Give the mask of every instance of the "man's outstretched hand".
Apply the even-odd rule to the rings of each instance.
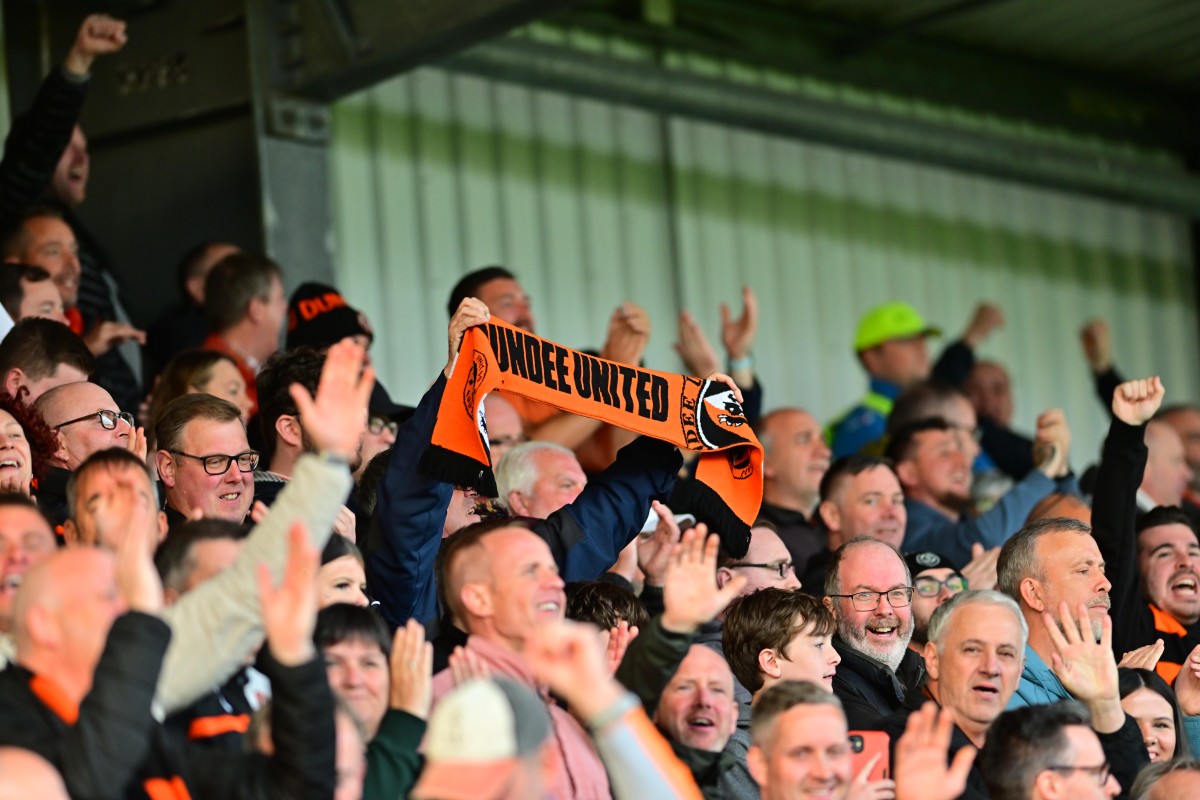
[[[1119,385],[1114,392],[1112,403],[1113,415],[1128,425],[1139,426],[1151,419],[1161,406],[1165,395],[1165,390],[1161,380],[1157,375],[1151,378],[1127,381]]]
[[[98,56],[119,51],[126,44],[126,26],[124,22],[103,14],[93,14],[83,20],[75,41],[64,62],[65,68],[74,75],[83,76],[89,73],[94,59]]]
[[[454,367],[464,334],[471,327],[486,324],[490,318],[489,308],[481,301],[475,298],[464,298],[452,317],[448,327],[448,359],[442,374],[449,380]]]
[[[359,345],[347,339],[330,346],[323,366],[315,398],[299,383],[291,384],[290,391],[305,430],[318,449],[350,463],[358,453],[365,430],[368,416],[368,404],[375,377],[373,367],[364,365],[366,351]]]

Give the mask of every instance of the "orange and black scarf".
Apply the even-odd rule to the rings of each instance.
[[[489,323],[469,329],[464,336],[455,366],[445,389],[431,443],[422,458],[421,467],[428,475],[456,485],[475,488],[489,497],[496,494],[482,408],[483,396],[494,390],[516,394],[701,453],[694,480],[688,491],[686,509],[721,534],[726,549],[737,558],[745,554],[749,541],[749,529],[760,508],[762,497],[762,449],[731,390],[723,383],[643,369],[613,362],[558,345],[493,318]]]

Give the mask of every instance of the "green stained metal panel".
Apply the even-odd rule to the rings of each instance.
[[[614,306],[628,298],[648,308],[654,326],[646,364],[667,371],[681,368],[672,348],[679,310],[690,309],[719,349],[721,303],[740,309],[740,286],[750,284],[758,291],[763,325],[755,351],[769,406],[802,405],[825,421],[857,399],[865,383],[849,345],[858,316],[876,303],[902,297],[954,337],[966,326],[974,304],[987,299],[1003,307],[1009,323],[981,348],[980,356],[999,359],[1013,371],[1018,428],[1029,433],[1040,410],[1063,406],[1075,432],[1077,466],[1094,457],[1106,424],[1078,346],[1078,328],[1093,315],[1108,318],[1115,332],[1118,364],[1129,375],[1162,373],[1172,400],[1200,397],[1195,296],[1186,223],[1176,216],[763,134],[677,118],[426,68],[337,104],[331,154],[340,285],[377,327],[374,354],[382,376],[398,401],[415,402],[445,361],[446,296],[461,273],[495,262],[514,269],[532,296],[540,333],[573,346],[600,347]]]

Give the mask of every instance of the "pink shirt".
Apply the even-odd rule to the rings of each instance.
[[[547,787],[551,796],[558,798],[574,798],[578,800],[609,800],[612,796],[606,771],[588,735],[576,719],[552,701],[545,687],[537,682],[530,667],[521,656],[477,636],[471,636],[466,646],[486,663],[492,674],[506,677],[534,689],[545,699],[552,722],[552,751],[557,761],[558,783]],[[450,669],[446,669],[433,677],[434,705],[455,687]]]

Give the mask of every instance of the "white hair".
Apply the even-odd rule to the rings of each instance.
[[[1013,614],[1019,625],[1021,633],[1020,648],[1024,651],[1029,631],[1028,624],[1018,604],[1009,595],[993,590],[967,590],[956,595],[936,609],[931,617],[928,629],[928,641],[934,643],[940,654],[952,618],[959,609],[973,605],[988,605],[1001,607]]]
[[[556,443],[544,441],[531,441],[516,446],[504,455],[496,466],[494,472],[497,485],[498,501],[504,508],[509,508],[508,497],[511,492],[516,491],[523,494],[530,494],[539,475],[536,454],[547,451],[566,454],[575,459],[573,451]]]

